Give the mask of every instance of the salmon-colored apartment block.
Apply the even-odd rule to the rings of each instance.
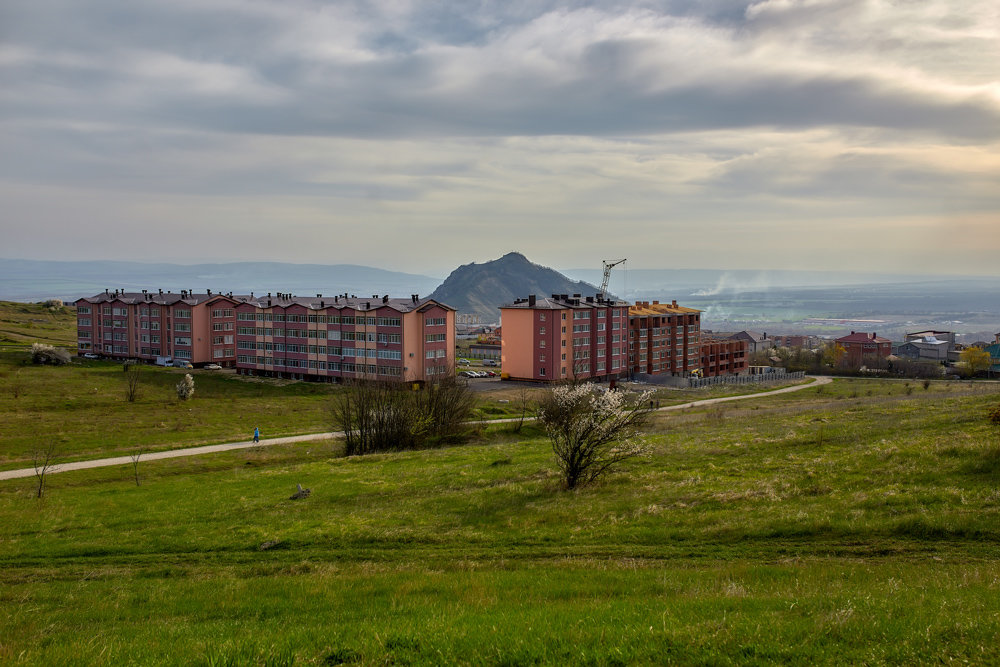
[[[226,366],[235,365],[235,334],[234,299],[229,295],[207,293],[197,294],[183,290],[179,293],[157,291],[128,292],[107,290],[102,294],[77,300],[75,304],[78,318],[78,350],[81,354],[90,352],[111,358],[153,361],[159,356],[188,361],[194,364],[214,362]]]
[[[407,299],[374,296],[370,299],[344,295],[309,298],[278,293],[273,296],[242,297],[236,306],[237,332],[237,370],[244,374],[336,381],[354,378],[397,380],[420,382],[437,380],[454,372],[455,326],[455,309],[436,301],[412,295]]]
[[[425,381],[438,379],[454,372],[455,310],[447,305],[414,295],[407,299],[373,296],[370,300],[344,295],[309,298],[280,293],[264,296],[182,292],[134,292],[106,291],[103,295],[77,300],[79,353],[93,352],[109,358],[153,361],[159,358],[190,361],[194,365],[213,363],[236,368],[242,374],[328,381],[355,378]]]
[[[675,300],[670,303],[650,302],[638,302],[629,309],[629,364],[633,373],[652,375],[666,374],[685,377],[701,369],[700,326],[700,311],[678,305]]]
[[[501,378],[544,382],[579,379],[615,380],[627,373],[628,304],[599,296],[586,298],[579,295],[556,294],[542,299],[532,295],[501,307]]]

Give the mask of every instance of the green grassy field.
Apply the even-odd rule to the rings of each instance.
[[[75,353],[77,337],[75,308],[71,306],[50,308],[40,304],[19,303],[0,301],[0,348],[20,348],[29,347],[35,341],[65,347]]]
[[[492,426],[472,445],[344,459],[335,441],[140,464],[141,487],[126,467],[55,474],[43,501],[31,498],[33,480],[0,481],[0,662],[34,664],[652,664],[861,664],[996,663],[1000,620],[1000,433],[984,416],[1000,399],[995,385],[916,385],[856,380],[774,397],[658,415],[647,436],[651,451],[595,486],[562,492],[547,443],[531,425],[518,434]],[[308,499],[288,500],[297,482],[313,490]]]

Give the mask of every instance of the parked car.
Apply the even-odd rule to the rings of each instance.
[[[89,353],[84,353],[82,356],[87,359],[99,359],[100,357],[99,355],[91,352],[87,352]]]
[[[463,366],[468,366],[472,364],[469,360],[464,358],[460,358],[459,360],[458,358],[457,364]]]
[[[193,364],[187,360],[179,359],[175,359],[171,362],[171,366],[178,368],[189,369],[193,368]]]
[[[494,367],[499,365],[498,361],[494,359],[486,359],[482,361],[483,366],[487,366]]]
[[[474,371],[461,371],[458,375],[461,377],[471,378],[476,377],[476,375]]]
[[[221,370],[222,368],[223,367],[217,364],[212,363],[205,365],[203,368],[206,370]]]
[[[486,376],[491,377],[496,377],[497,375],[496,371],[490,370],[486,370],[488,371],[485,371]]]

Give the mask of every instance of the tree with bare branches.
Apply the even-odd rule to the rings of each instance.
[[[124,371],[126,384],[125,397],[128,402],[134,402],[138,396],[139,392],[142,364],[135,361],[131,361],[124,364]]]
[[[138,471],[138,466],[140,458],[144,452],[144,451],[141,447],[128,455],[132,463],[135,484],[140,487],[141,483]]]
[[[53,471],[56,467],[60,453],[57,440],[50,440],[45,444],[33,449],[31,455],[37,483],[36,494],[36,498],[42,499],[45,489],[45,480],[46,474]]]

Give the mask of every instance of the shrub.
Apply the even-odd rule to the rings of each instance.
[[[994,424],[1000,426],[1000,404],[989,414],[990,421]]]
[[[446,378],[438,382],[431,383],[419,391],[414,391],[409,383],[396,381],[366,380],[355,381],[337,397],[334,411],[345,433],[345,454],[349,456],[396,450],[414,449],[427,445],[432,439],[438,442],[458,440],[465,436],[467,428],[465,424],[473,408],[474,398],[468,386],[454,378]]]
[[[595,394],[590,384],[558,386],[552,389],[542,401],[539,412],[539,419],[549,438],[567,490],[580,485],[590,483],[622,461],[645,453],[644,443],[639,439],[637,427],[645,421],[652,409],[649,405],[649,392],[629,401],[624,392],[612,391]]]
[[[185,374],[184,378],[176,386],[177,397],[181,400],[187,400],[194,396],[193,395],[195,390],[193,377],[189,374]]]
[[[31,354],[32,362],[36,364],[46,364],[61,365],[70,363],[71,357],[68,351],[62,348],[57,348],[51,345],[39,343],[33,343],[31,349]]]

